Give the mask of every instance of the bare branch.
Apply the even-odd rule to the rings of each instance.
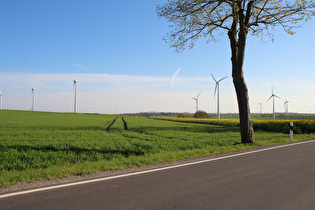
[[[206,37],[210,39],[215,39],[214,32],[218,30],[231,31],[238,33],[243,30],[249,31],[256,36],[265,31],[269,34],[268,29],[278,26],[282,27],[288,33],[292,34],[292,30],[296,25],[301,24],[315,15],[313,0],[298,0],[294,3],[284,2],[281,0],[169,0],[164,6],[157,6],[157,12],[160,18],[165,18],[170,23],[173,30],[165,39],[172,42],[172,47],[179,49],[185,49],[186,46],[192,47],[194,42],[200,37]]]

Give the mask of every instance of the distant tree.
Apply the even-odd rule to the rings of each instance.
[[[210,117],[207,112],[200,110],[196,112],[193,117],[196,118],[210,118]]]
[[[313,0],[293,0],[289,1],[277,0],[169,0],[163,6],[157,5],[157,12],[160,18],[164,18],[171,23],[172,31],[164,38],[166,42],[170,41],[172,46],[178,51],[182,51],[187,47],[191,49],[194,47],[194,42],[201,37],[207,37],[209,42],[215,40],[216,35],[222,35],[225,30],[230,41],[232,68],[232,76],[238,102],[240,120],[241,140],[244,144],[254,142],[254,132],[250,112],[247,86],[244,79],[243,72],[243,67],[245,51],[245,46],[248,33],[258,36],[265,34],[274,37],[270,30],[276,26],[280,26],[289,34],[295,34],[292,30],[315,15]]]
[[[179,113],[177,117],[178,118],[189,118],[189,115],[186,113]]]

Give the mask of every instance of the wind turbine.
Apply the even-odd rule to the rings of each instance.
[[[197,96],[196,98],[192,97],[191,98],[196,101],[196,114],[198,111],[198,101],[199,95],[202,93],[200,92]]]
[[[73,84],[75,93],[74,94],[74,113],[78,112],[77,111],[77,81],[78,80],[74,79]]]
[[[32,111],[35,111],[35,89],[36,88],[32,87]]]
[[[289,101],[286,99],[284,102],[285,113],[288,114],[288,107]]]
[[[261,101],[258,105],[260,106],[260,114],[262,114],[262,105]]]
[[[272,97],[273,99],[273,119],[275,119],[275,103],[274,99],[275,97],[280,99],[280,97],[278,97],[278,96],[274,94],[273,89],[273,85],[272,88],[272,93],[271,97],[266,101],[268,102]]]
[[[217,119],[220,119],[220,109],[219,102],[220,104],[219,95],[219,83],[226,78],[227,78],[227,76],[223,78],[221,78],[221,79],[217,81],[212,74],[211,75],[213,79],[216,83],[214,94],[215,97],[216,92],[217,90]]]

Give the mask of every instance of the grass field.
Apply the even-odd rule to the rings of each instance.
[[[128,125],[128,130],[124,130],[124,124],[121,116],[90,114],[56,113],[0,110],[0,186],[5,187],[19,182],[87,174],[107,170],[114,170],[188,158],[233,151],[273,144],[290,142],[288,134],[259,131],[255,133],[256,142],[252,144],[240,144],[239,127],[227,127],[215,125],[175,122],[139,117],[123,116]],[[315,139],[315,133],[294,135],[294,140]],[[116,119],[109,130],[105,129]]]

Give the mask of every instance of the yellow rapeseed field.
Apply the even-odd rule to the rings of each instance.
[[[315,133],[315,120],[260,120],[254,119],[253,122],[254,129],[256,129],[274,132],[289,133],[290,129],[290,122],[293,122],[294,126],[294,133]],[[207,124],[215,125],[230,126],[239,126],[240,124],[239,119],[221,119],[199,118],[183,118],[161,117],[154,117],[152,118],[180,122],[194,123]]]

